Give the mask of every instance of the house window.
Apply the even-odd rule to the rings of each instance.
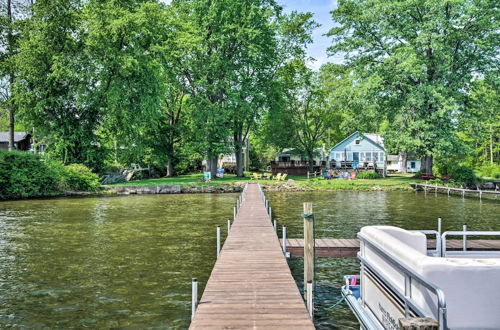
[[[290,156],[280,156],[279,158],[279,162],[290,162]]]
[[[366,161],[371,161],[372,159],[372,153],[371,152],[367,152],[366,155]]]
[[[359,145],[360,143],[360,139],[356,139],[355,142],[356,145]]]
[[[379,159],[379,156],[378,158],[379,153],[378,152],[374,152],[373,155],[373,159],[376,163]]]
[[[415,161],[411,161],[410,163],[410,167],[411,169],[415,169],[416,165],[416,162]]]

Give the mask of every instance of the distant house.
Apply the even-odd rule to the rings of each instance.
[[[304,153],[292,148],[285,148],[279,153],[275,155],[275,160],[271,162],[271,170],[274,175],[281,173],[286,173],[292,175],[306,175],[309,170],[309,163],[310,161]],[[322,148],[315,148],[313,156],[313,167],[314,171],[320,171],[321,169],[326,167],[327,155],[324,147]]]
[[[306,155],[295,149],[291,148],[284,148],[280,153],[276,154],[275,159],[276,162],[280,162],[301,161],[307,161],[309,160]],[[323,148],[314,148],[313,162],[319,163],[322,161],[326,161],[327,156]]]
[[[31,136],[29,133],[23,132],[15,132],[14,135],[14,141],[15,149],[21,151],[29,151],[31,147]],[[7,150],[8,150],[9,146],[9,132],[0,132],[0,149]]]
[[[403,165],[403,160],[401,155],[387,155],[387,172],[401,172]],[[420,159],[417,159],[416,155],[412,153],[407,153],[407,160],[406,165],[407,173],[415,173],[419,171],[421,167],[421,163]]]
[[[379,134],[365,133],[355,132],[330,149],[329,154],[331,168],[335,168],[348,170],[372,170],[376,171],[384,177],[386,173],[386,152],[383,139]]]

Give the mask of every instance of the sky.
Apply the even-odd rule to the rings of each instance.
[[[313,19],[322,26],[313,31],[313,43],[308,46],[308,55],[316,59],[309,64],[310,67],[317,69],[323,64],[327,62],[342,63],[342,56],[327,56],[327,49],[331,44],[331,38],[324,36],[334,25],[331,16],[330,11],[334,10],[337,6],[337,0],[279,0],[279,2],[284,8],[284,12],[290,12],[294,10],[301,12],[310,12],[314,14]]]

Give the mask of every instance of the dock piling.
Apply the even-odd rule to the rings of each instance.
[[[220,243],[221,238],[220,231],[220,226],[217,226],[217,231],[216,229],[217,235],[217,258],[219,257],[220,253],[220,245],[221,241]]]
[[[230,219],[227,219],[227,227],[228,235],[230,230],[231,226],[231,222]]]
[[[442,218],[440,217],[438,217],[438,231],[440,237],[442,233]]]
[[[286,235],[286,227],[284,224],[282,227],[282,246],[283,252],[286,258],[287,253],[286,248],[287,250]]]
[[[314,315],[314,311],[313,294],[313,284],[312,280],[308,280],[307,283],[307,287],[306,296],[307,296],[306,300],[306,304],[309,314],[311,318],[312,319]]]
[[[198,301],[197,302],[198,290],[198,279],[196,278],[192,278],[192,303],[191,320],[193,320],[195,315],[196,310]]]
[[[236,207],[234,207],[233,210],[233,222],[236,218],[236,213],[237,215]]]
[[[276,233],[277,233],[277,222],[275,218],[273,221],[273,226]]]
[[[308,283],[308,281],[314,282],[314,249],[315,245],[314,230],[314,224],[313,207],[312,203],[303,203],[303,212],[302,216],[304,220],[304,283]],[[305,293],[307,297],[307,287]]]
[[[467,224],[464,224],[463,227],[463,233],[464,231],[463,240],[463,251],[467,251],[467,235],[464,233],[467,232]]]

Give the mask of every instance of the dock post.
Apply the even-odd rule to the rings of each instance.
[[[272,208],[269,206],[268,212],[270,220],[271,218],[272,220]]]
[[[313,207],[312,203],[303,203],[303,212],[302,216],[304,220],[304,283],[308,283],[310,280],[312,284],[314,280],[314,250],[315,246],[314,231],[314,224]],[[308,291],[306,287],[305,293],[307,298]]]
[[[236,213],[237,215],[236,207],[234,207],[233,210],[233,222],[236,218]]]
[[[307,282],[306,303],[309,314],[311,318],[312,319],[314,315],[314,311],[313,294],[313,284],[312,280],[308,280]]]
[[[240,199],[238,199],[237,202],[237,206],[236,206],[238,210],[240,207]]]
[[[308,170],[307,175],[307,179],[309,182],[310,179],[310,175]]]
[[[228,235],[230,230],[231,226],[231,222],[230,219],[227,219],[227,225]]]
[[[462,189],[462,198],[464,198],[465,194],[465,189]]]
[[[441,236],[442,230],[442,218],[440,217],[438,217],[438,230],[439,236]],[[436,243],[437,245],[437,242]]]
[[[463,236],[463,251],[467,251],[467,236],[465,233]],[[463,232],[467,232],[467,224],[464,224],[463,227]]]
[[[284,224],[282,227],[282,246],[283,252],[286,258],[286,255],[287,251],[286,250],[287,246],[286,241],[286,227]]]
[[[194,318],[197,306],[198,287],[198,279],[196,278],[192,278],[192,303],[191,320],[195,319]]]
[[[482,198],[482,192],[483,191],[479,190],[479,195],[480,201]]]
[[[220,240],[221,236],[220,238],[220,226],[217,226],[217,258],[219,257],[220,253],[220,242],[221,244]]]
[[[276,233],[277,233],[277,222],[275,218],[273,221],[273,226]]]

